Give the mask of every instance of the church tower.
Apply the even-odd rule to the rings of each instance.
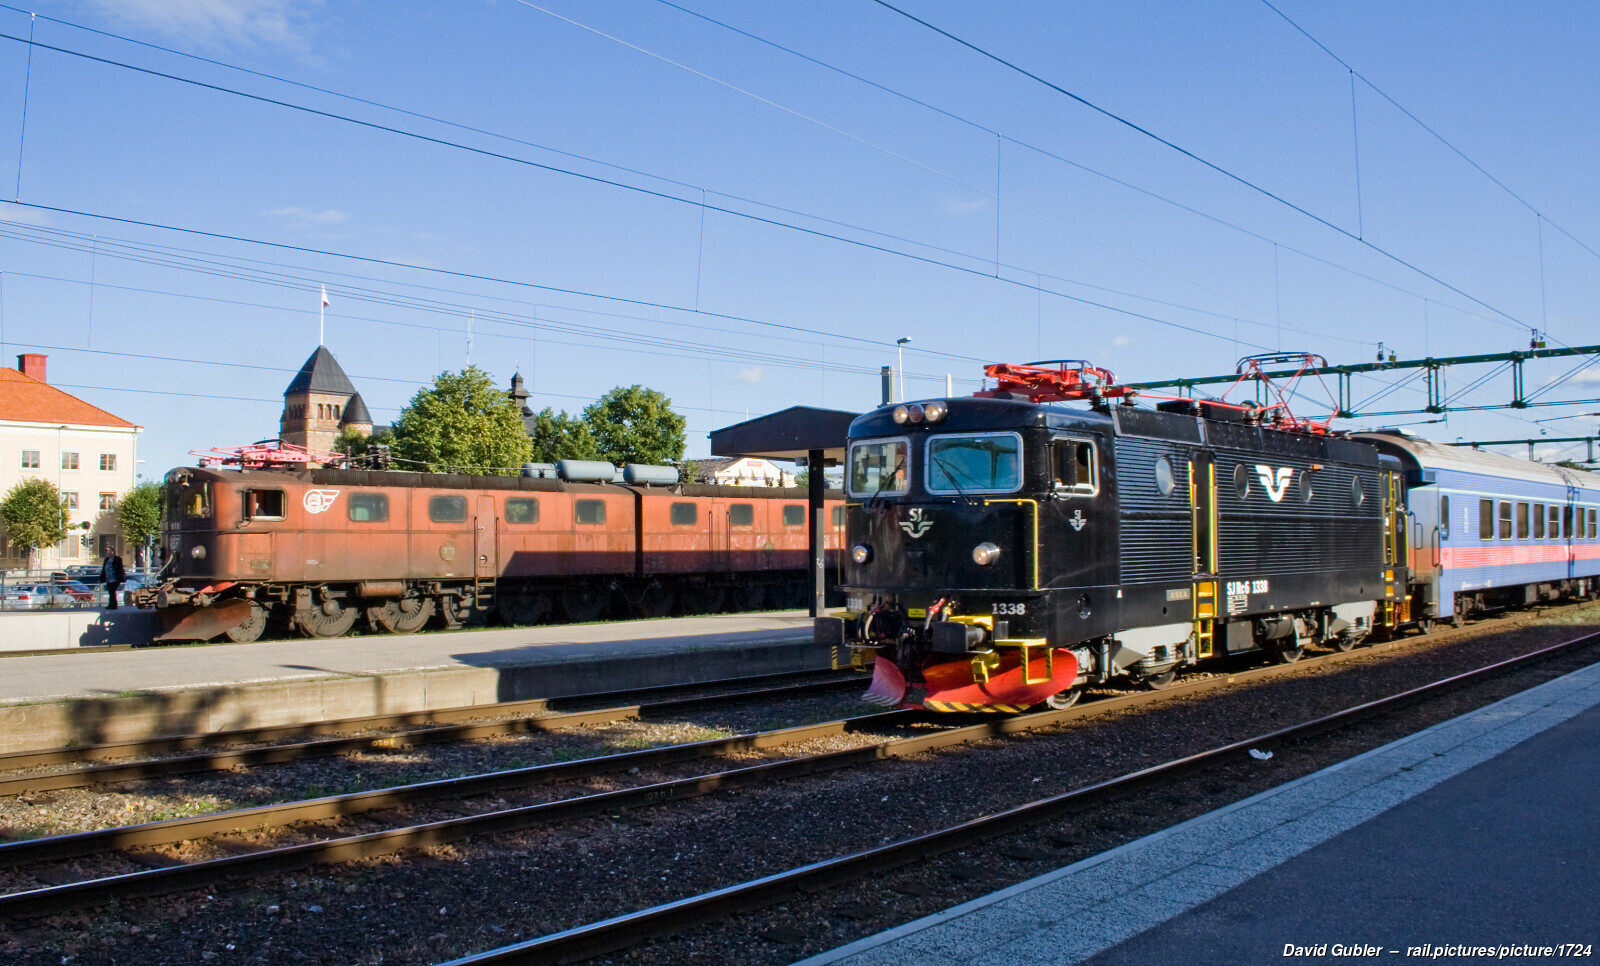
[[[308,359],[284,392],[285,406],[280,421],[280,438],[285,442],[318,452],[330,452],[343,426],[355,426],[370,434],[372,427],[371,417],[355,388],[332,355],[325,347],[319,346]]]

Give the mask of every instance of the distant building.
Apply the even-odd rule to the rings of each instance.
[[[535,435],[537,420],[537,416],[527,403],[530,394],[526,388],[524,378],[517,372],[513,376],[511,389],[508,394],[518,407],[520,417],[527,433],[531,438]]]
[[[57,485],[68,505],[69,536],[56,547],[41,548],[36,563],[46,569],[93,563],[109,551],[126,552],[115,512],[118,500],[136,484],[136,438],[142,428],[47,383],[45,354],[22,354],[15,369],[0,367],[0,497],[25,478],[41,478]],[[0,568],[26,567],[29,561],[7,541],[0,524]]]
[[[280,437],[283,441],[315,452],[328,453],[333,451],[335,442],[343,429],[353,427],[364,435],[370,435],[374,428],[371,416],[360,395],[333,356],[325,347],[319,346],[308,359],[284,392],[285,405],[280,421]]]
[[[755,458],[709,458],[694,461],[701,482],[729,485],[756,486],[794,486],[796,482],[794,474],[782,469],[770,460]]]

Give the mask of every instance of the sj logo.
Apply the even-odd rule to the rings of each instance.
[[[1255,469],[1266,493],[1273,502],[1280,502],[1284,496],[1294,471],[1288,467],[1281,467],[1276,469],[1260,464],[1256,464]]]
[[[308,513],[319,514],[331,508],[340,491],[336,489],[311,489],[306,492],[303,500],[303,504]]]
[[[925,518],[923,508],[914,508],[908,511],[908,519],[899,523],[900,528],[906,532],[911,538],[916,539],[924,535],[933,526],[933,520]]]

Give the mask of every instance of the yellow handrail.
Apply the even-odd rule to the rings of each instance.
[[[999,503],[1026,504],[1031,505],[1033,512],[1033,589],[1040,589],[1040,562],[1039,523],[1040,513],[1038,501],[1033,499],[1025,498],[1006,498],[1004,499],[984,499],[984,505]]]

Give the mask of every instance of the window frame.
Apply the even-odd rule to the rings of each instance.
[[[1497,517],[1495,505],[1495,501],[1491,499],[1479,499],[1479,539],[1486,541],[1496,539],[1496,523]]]
[[[1547,514],[1546,505],[1542,503],[1531,503],[1530,508],[1531,538],[1536,539],[1544,539],[1546,535],[1546,528]]]
[[[606,499],[595,497],[588,498],[575,498],[573,502],[573,520],[575,526],[605,526],[607,518]],[[598,519],[585,521],[582,517],[584,509],[590,507],[599,507]]]
[[[106,472],[113,472],[117,471],[117,453],[99,453],[99,466],[101,471]]]
[[[274,487],[253,487],[244,490],[244,511],[245,519],[252,520],[275,521],[281,521],[286,519],[288,502],[286,493],[283,489]],[[253,506],[260,502],[253,499],[257,493],[273,493],[278,495],[280,513],[276,515],[265,513],[252,513]]]
[[[1451,526],[1450,517],[1450,496],[1446,494],[1441,495],[1440,513],[1439,518],[1440,522],[1441,540],[1449,540]]]
[[[518,526],[530,526],[539,524],[540,514],[538,497],[507,497],[504,501],[504,506],[502,512],[503,521],[508,524]],[[512,520],[512,504],[527,504],[531,509],[531,516],[527,519]]]
[[[437,493],[429,496],[427,511],[430,523],[459,524],[464,524],[468,522],[470,509],[466,498],[463,494]],[[437,507],[446,506],[454,507],[459,505],[460,510],[459,516],[450,515],[441,517],[438,512]]]
[[[61,491],[61,496],[68,510],[76,510],[80,508],[80,499],[78,491]]]
[[[754,503],[745,502],[729,503],[727,510],[728,525],[730,529],[734,527],[755,527]],[[734,515],[736,510],[741,510],[749,514],[749,519],[744,523],[735,522]]]
[[[20,452],[20,469],[42,469],[42,451],[37,449],[22,449]]]
[[[1498,525],[1497,538],[1503,540],[1513,540],[1513,507],[1514,501],[1497,500],[1497,520]]]
[[[956,496],[978,494],[1019,493],[1026,481],[1026,468],[1024,442],[1020,433],[1013,431],[989,431],[985,432],[953,432],[928,435],[925,440],[923,459],[923,486],[927,493],[943,496]],[[1003,488],[963,486],[953,481],[949,488],[935,488],[934,477],[936,467],[933,451],[935,443],[953,440],[972,440],[997,437],[1008,437],[1016,441],[1017,482],[1016,486]]]
[[[387,493],[381,492],[353,492],[348,494],[346,501],[347,513],[347,519],[354,523],[387,523],[390,515],[390,501]],[[381,514],[364,519],[359,519],[353,516],[358,504],[370,510],[375,507],[381,507]]]
[[[805,504],[795,503],[784,503],[781,510],[781,525],[787,527],[804,527],[807,519],[807,509]],[[799,520],[795,522],[790,522],[791,511],[798,511]]]
[[[61,469],[71,471],[79,470],[80,466],[80,453],[76,451],[62,451],[60,455],[61,457]]]
[[[1516,501],[1515,506],[1516,534],[1515,539],[1524,540],[1529,538],[1529,521],[1530,503],[1526,501]]]
[[[110,491],[99,491],[99,510],[102,512],[114,511],[117,506],[117,493]]]
[[[909,492],[910,486],[912,449],[909,436],[881,437],[852,441],[847,452],[844,483],[850,496],[865,498],[899,496]],[[858,490],[854,488],[853,477],[857,451],[865,447],[889,445],[897,443],[905,448],[904,486],[898,489]]]
[[[699,505],[691,501],[674,501],[669,506],[668,524],[675,527],[684,526],[697,526],[699,521]],[[685,520],[679,519],[684,509],[688,511],[689,519]]]

